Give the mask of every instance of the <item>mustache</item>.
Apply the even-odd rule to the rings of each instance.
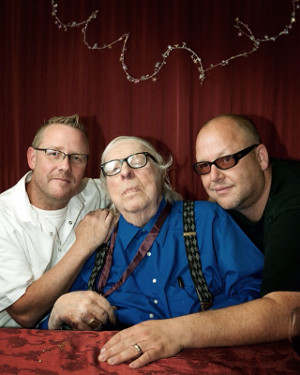
[[[53,179],[59,179],[72,180],[72,175],[69,173],[60,173],[58,174],[52,175],[50,176],[52,180]]]

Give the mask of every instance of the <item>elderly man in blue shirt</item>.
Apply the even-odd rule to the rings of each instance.
[[[172,160],[164,162],[162,157],[151,144],[140,138],[123,136],[115,139],[107,146],[102,156],[101,177],[105,182],[109,195],[120,217],[112,235],[98,272],[97,267],[91,272],[95,264],[99,263],[101,256],[101,249],[89,259],[72,288],[73,292],[64,295],[58,299],[52,311],[49,321],[49,329],[59,329],[64,322],[75,329],[110,329],[112,324],[131,326],[119,332],[105,344],[100,353],[99,360],[115,364],[133,359],[129,367],[136,368],[152,360],[176,354],[185,347],[198,347],[195,338],[189,343],[187,332],[197,321],[197,316],[206,308],[214,309],[237,304],[259,297],[263,263],[263,256],[238,227],[228,214],[216,204],[209,202],[196,202],[194,207],[196,235],[204,282],[203,291],[195,287],[189,266],[184,236],[184,204],[179,196],[168,183],[167,172]],[[92,291],[86,291],[88,284]]]

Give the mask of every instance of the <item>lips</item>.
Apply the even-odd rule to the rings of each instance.
[[[72,181],[68,178],[64,176],[55,176],[57,177],[52,177],[51,180],[54,180],[63,182],[68,183]]]
[[[220,187],[216,187],[210,190],[216,191],[215,192],[215,193],[220,194],[224,194],[228,192],[231,188],[231,186],[218,186]]]
[[[123,193],[123,195],[132,194],[133,194],[139,191],[139,188],[137,187],[129,187],[131,188],[127,188]]]

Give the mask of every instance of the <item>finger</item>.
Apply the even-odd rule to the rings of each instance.
[[[99,308],[99,310],[94,312],[96,315],[102,322],[103,324],[103,320],[104,316],[102,319],[101,315],[105,313],[105,320],[106,318],[105,324],[106,324],[108,320],[113,324],[116,324],[116,320],[115,313],[116,307],[111,305],[107,299],[101,295],[98,295],[97,293],[97,305]]]
[[[140,355],[144,348],[143,347],[144,344],[139,344],[143,342],[142,336],[135,334],[135,327],[131,327],[121,331],[117,333],[109,340],[105,344],[102,348],[99,355],[99,361],[106,361],[110,360],[110,364],[114,361],[120,363],[120,361],[125,361],[129,359],[136,358],[137,354]],[[137,344],[141,347],[141,352],[138,353],[136,347],[133,346]]]
[[[117,333],[111,338],[107,341],[103,347],[103,349],[108,350],[112,349],[110,348],[115,348],[115,351],[112,351],[111,354],[115,354],[119,351],[117,349],[120,345],[121,350],[127,348],[130,344],[126,344],[126,340],[130,339],[133,335],[132,331],[132,327],[125,329]],[[122,346],[123,343],[123,348]]]
[[[97,320],[99,319],[91,318],[90,320],[89,318],[88,325],[91,330],[100,330],[102,329],[102,325],[101,321]]]
[[[112,211],[108,211],[106,216],[105,221],[107,225],[112,226],[114,223],[114,213]]]
[[[56,330],[61,328],[62,322],[56,315],[52,314],[51,313],[48,323],[48,329],[51,330]]]
[[[155,352],[150,350],[142,354],[141,356],[140,356],[129,364],[129,367],[133,369],[136,369],[146,365],[147,364],[156,360],[162,358],[157,352],[155,355]]]
[[[105,347],[101,349],[98,359],[101,363],[107,361],[107,363],[113,365],[122,363],[138,357],[143,354],[143,350],[141,346],[141,344],[133,344],[121,349],[119,346],[118,353],[114,354],[112,353],[114,353],[116,349],[115,345],[113,348],[109,349],[105,348]]]
[[[75,330],[101,330],[104,324],[100,319],[95,316],[91,314],[87,315],[89,316],[79,317],[70,317],[72,318],[66,317],[64,318],[64,322]]]
[[[104,219],[109,217],[113,217],[113,212],[107,209],[98,209],[94,211],[91,211],[93,215],[94,215],[98,217],[102,217]]]

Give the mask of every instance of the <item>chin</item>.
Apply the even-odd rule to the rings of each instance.
[[[74,196],[74,192],[69,192],[71,191],[65,192],[66,191],[61,192],[55,191],[57,192],[53,192],[52,197],[57,200],[66,201],[64,200],[69,200]]]
[[[218,199],[217,198],[216,203],[224,209],[227,210],[235,209],[236,207],[236,203],[225,199]]]

